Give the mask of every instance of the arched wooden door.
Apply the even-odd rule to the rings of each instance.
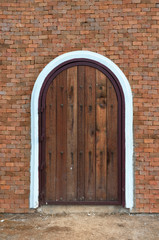
[[[99,69],[91,65],[78,63],[61,69],[52,79],[50,78],[48,85],[42,94],[41,101],[42,110],[40,112],[40,147],[40,204],[122,204],[122,107],[122,103],[118,87]]]

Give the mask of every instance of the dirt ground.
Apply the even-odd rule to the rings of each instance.
[[[103,240],[114,240],[118,239],[123,240],[159,240],[159,215],[137,215],[121,214],[107,215],[103,214],[98,215],[93,213],[62,215],[46,215],[38,213],[32,214],[0,214],[0,240],[44,240],[82,240],[92,240],[96,239]]]

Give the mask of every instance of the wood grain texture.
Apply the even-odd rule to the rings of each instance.
[[[78,66],[77,70],[78,82],[78,109],[77,122],[78,120],[77,129],[77,138],[78,143],[77,153],[78,159],[77,174],[77,182],[78,200],[80,201],[84,201],[85,197],[85,154],[85,130],[84,126],[85,122],[84,123],[85,113],[85,108],[84,110],[85,102],[84,90],[85,88],[85,67],[83,66]]]
[[[46,150],[45,155],[46,153],[46,202],[50,201],[51,200],[55,200],[55,194],[56,190],[55,187],[55,183],[56,177],[55,179],[56,173],[56,81],[53,81],[50,86],[47,93],[46,100]]]
[[[118,121],[117,98],[114,88],[109,80],[107,80],[107,200],[117,200],[118,198],[118,133],[117,135],[118,130],[117,119]]]
[[[118,201],[119,195],[118,157],[118,104],[115,90],[109,79],[100,71],[90,66],[75,66],[61,72],[50,85],[46,97],[46,146],[45,150],[46,166],[46,202],[54,202],[58,203],[63,202],[67,203],[74,202],[95,202],[99,203],[105,201]]]
[[[77,67],[72,67],[67,70],[67,201],[76,201],[77,199]]]
[[[91,201],[95,200],[95,80],[96,74],[95,69],[87,66],[85,68],[85,199]]]
[[[56,190],[56,200],[59,201],[66,201],[67,199],[67,73],[66,71],[62,71],[57,77],[57,169]]]
[[[106,182],[107,162],[107,155],[106,128],[106,103],[107,99],[106,93],[107,95],[106,86],[106,76],[98,70],[96,70],[96,200],[106,200]]]

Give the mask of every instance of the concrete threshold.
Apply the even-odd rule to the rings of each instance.
[[[127,213],[127,214],[129,213],[129,209],[124,208],[120,206],[98,206],[82,205],[77,206],[73,205],[44,205],[46,206],[42,206],[37,209],[37,212],[44,214],[59,215],[78,214],[98,215],[113,214],[118,213],[122,214]]]

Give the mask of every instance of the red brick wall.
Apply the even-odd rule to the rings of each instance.
[[[159,3],[155,0],[113,0],[109,1],[97,0],[82,0],[78,1],[74,0],[64,1],[40,0],[12,0],[8,1],[1,1],[0,6],[0,25],[1,29],[0,42],[1,51],[0,60],[1,67],[0,88],[0,212],[28,212],[29,206],[30,171],[30,102],[33,86],[38,75],[47,63],[62,53],[77,50],[88,50],[100,53],[115,62],[127,77],[131,85],[133,93],[134,113],[134,158],[135,180],[135,204],[134,211],[141,212],[159,212],[159,104],[158,53],[159,53],[157,40],[159,23]]]

